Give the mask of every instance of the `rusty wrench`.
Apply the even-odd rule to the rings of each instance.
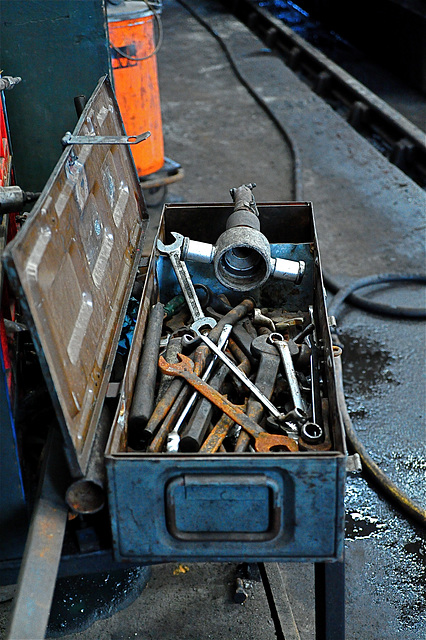
[[[178,354],[179,363],[172,364],[168,363],[161,355],[159,359],[159,367],[161,371],[170,375],[179,376],[183,378],[200,393],[206,397],[252,436],[255,441],[255,450],[259,452],[280,451],[289,451],[294,452],[298,451],[298,446],[296,442],[287,436],[270,434],[264,430],[237,406],[230,402],[221,394],[204,381],[197,375],[193,371],[194,365],[190,358],[182,354]]]
[[[157,239],[157,248],[160,254],[168,256],[170,260],[190,311],[193,318],[193,322],[190,328],[195,331],[199,331],[204,328],[208,327],[213,328],[217,323],[214,318],[205,316],[197,295],[185,262],[181,259],[184,237],[180,234],[176,232],[171,232],[176,241],[169,245],[165,245],[160,239]]]
[[[210,349],[214,352],[243,383],[257,398],[278,422],[282,422],[287,419],[286,414],[281,413],[273,404],[247,376],[221,351],[218,348],[209,338],[198,331],[196,332]]]
[[[180,436],[179,431],[186,417],[191,410],[196,400],[198,393],[195,391],[191,396],[187,404],[181,413],[172,431],[168,434],[167,441],[167,451],[177,452],[179,450]],[[220,335],[217,345],[219,349],[223,349],[225,346],[232,328],[232,324],[225,324]],[[217,359],[217,355],[214,355],[204,372],[201,379],[205,381],[208,380],[213,367]]]

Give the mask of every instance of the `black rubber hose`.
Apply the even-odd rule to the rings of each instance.
[[[424,509],[414,501],[394,483],[390,479],[373,460],[358,437],[350,419],[346,404],[343,385],[343,378],[341,356],[334,359],[336,375],[336,390],[339,409],[343,422],[348,442],[353,451],[359,454],[361,459],[364,471],[380,491],[401,511],[424,528],[426,527],[426,510]]]
[[[386,495],[405,513],[423,526],[426,522],[426,512],[403,493],[373,461],[356,435],[351,422],[347,409],[343,386],[341,363],[340,372],[337,376],[339,405],[349,443],[359,455],[364,465],[365,470]],[[373,276],[359,280],[348,287],[343,288],[329,275],[323,272],[325,286],[333,293],[340,292],[339,298],[335,297],[328,311],[330,315],[336,315],[336,312],[332,313],[333,307],[336,311],[344,300],[365,310],[382,315],[404,318],[420,319],[425,318],[425,311],[420,309],[409,309],[375,302],[352,293],[357,289],[367,286],[386,282],[386,276],[391,276],[395,274],[386,274]],[[252,86],[244,79],[223,40],[215,30],[204,20],[183,0],[177,0],[218,41],[239,81],[243,84],[262,107],[268,116],[292,148],[295,165],[294,178],[296,195],[301,200],[300,169],[300,158],[294,143],[282,125],[265,102],[260,97]],[[426,278],[422,276],[399,276],[391,281],[404,280],[425,282]],[[336,364],[341,359],[336,357]],[[338,364],[335,372],[339,370]]]
[[[404,307],[377,302],[354,294],[356,290],[373,285],[390,283],[395,282],[408,282],[426,284],[426,276],[418,274],[382,274],[364,277],[342,288],[331,276],[323,271],[323,275],[324,283],[327,289],[336,294],[328,308],[328,314],[336,316],[340,306],[345,301],[365,310],[376,314],[401,318],[414,319],[426,319],[426,309],[422,308],[416,308]]]

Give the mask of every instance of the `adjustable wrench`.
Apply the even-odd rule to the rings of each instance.
[[[176,232],[170,232],[175,238],[175,242],[169,245],[165,245],[159,238],[157,241],[157,248],[160,254],[168,256],[170,260],[190,311],[193,318],[191,329],[197,331],[207,327],[213,328],[217,324],[215,319],[205,316],[200,303],[189,273],[185,263],[181,258],[184,239],[182,235]]]
[[[159,367],[161,371],[168,374],[182,377],[200,393],[207,398],[238,424],[254,438],[255,442],[255,450],[259,452],[282,451],[287,451],[294,452],[298,451],[298,446],[296,442],[287,436],[270,434],[264,430],[237,406],[227,400],[227,398],[214,389],[193,372],[193,362],[187,357],[180,353],[178,356],[180,362],[176,364],[167,363],[161,355],[159,361]]]

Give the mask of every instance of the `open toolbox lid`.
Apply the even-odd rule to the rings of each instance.
[[[96,428],[108,384],[123,321],[141,255],[141,246],[148,222],[145,204],[130,149],[127,144],[74,144],[65,148],[40,197],[17,236],[7,246],[3,258],[7,273],[18,297],[35,345],[63,434],[71,472],[76,478],[85,474]],[[79,119],[73,135],[124,136],[125,132],[118,105],[108,77],[104,76],[99,82]]]

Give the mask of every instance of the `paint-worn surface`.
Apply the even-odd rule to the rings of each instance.
[[[138,263],[147,218],[133,162],[127,145],[82,144],[65,148],[30,217],[16,238],[5,248],[4,259],[9,277],[21,302],[41,362],[48,387],[63,431],[73,475],[84,475],[96,425],[104,398],[127,304]],[[107,79],[100,81],[79,121],[76,132],[85,135],[122,135],[124,131],[113,92]]]
[[[7,96],[17,184],[26,190],[41,191],[56,163],[60,152],[60,141],[65,132],[74,128],[77,119],[73,101],[74,97],[83,94],[89,97],[95,89],[100,77],[109,73],[108,43],[106,18],[103,5],[97,0],[87,0],[83,3],[70,0],[51,0],[47,3],[39,0],[16,0],[12,2],[2,2],[0,11],[1,67],[7,74],[21,76],[23,82]]]

